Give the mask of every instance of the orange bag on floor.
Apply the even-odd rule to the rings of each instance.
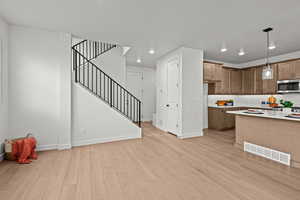
[[[16,160],[21,164],[27,164],[31,162],[32,161],[28,159],[37,159],[37,155],[35,150],[36,146],[36,141],[34,137],[30,134],[28,134],[26,138],[21,138],[9,141],[6,141],[5,148],[7,154],[9,155],[5,156],[10,160]]]

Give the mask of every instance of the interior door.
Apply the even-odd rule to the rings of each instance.
[[[167,106],[166,104],[167,110],[167,124],[166,122],[167,131],[176,135],[178,134],[178,113],[179,89],[179,64],[178,59],[175,59],[168,62],[167,67]]]
[[[126,83],[127,87],[127,90],[141,101],[142,101],[142,73],[138,72],[127,72],[127,79]],[[133,100],[129,98],[130,99],[126,99],[126,110],[127,108],[129,113],[130,111],[135,105],[133,105]],[[142,111],[144,110],[142,109],[141,109]],[[140,116],[143,117],[143,116],[144,115]]]

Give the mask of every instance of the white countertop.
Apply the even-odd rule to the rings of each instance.
[[[290,113],[285,113],[280,111],[276,111],[260,110],[265,114],[252,114],[246,113],[244,112],[248,110],[241,110],[237,111],[228,111],[225,113],[240,115],[251,116],[256,117],[269,118],[276,119],[287,120],[296,121],[300,122],[300,119],[285,117]]]
[[[253,108],[270,109],[273,109],[270,107],[266,106],[266,107],[251,105],[241,105],[227,106],[210,105],[207,107],[212,108],[238,108],[242,107]]]

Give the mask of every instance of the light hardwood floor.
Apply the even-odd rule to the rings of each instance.
[[[148,124],[144,124],[144,135],[143,139],[132,140],[80,147],[65,151],[51,151],[39,153],[39,160],[35,161],[29,165],[19,165],[12,162],[0,162],[0,200],[7,200],[64,200],[146,200],[223,200],[230,199],[235,200],[239,199],[254,200],[281,200],[300,199],[300,170],[284,166],[243,152],[233,147],[234,135],[233,131],[218,132],[214,131],[206,131],[204,137],[181,140],[174,136],[158,130]]]

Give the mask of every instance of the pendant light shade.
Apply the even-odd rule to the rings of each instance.
[[[267,28],[262,31],[267,33],[267,51],[266,64],[264,68],[263,67],[262,78],[264,80],[273,79],[273,70],[271,66],[270,67],[269,59],[270,41],[269,36],[269,32],[273,30],[273,28]]]

